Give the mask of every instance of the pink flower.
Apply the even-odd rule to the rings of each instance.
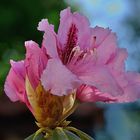
[[[42,47],[40,48],[36,42],[30,41],[25,42],[26,50],[26,57],[24,61],[15,62],[11,61],[11,69],[7,77],[5,84],[5,91],[8,97],[13,101],[19,100],[27,104],[30,110],[34,113],[35,107],[37,107],[38,97],[47,107],[45,98],[50,99],[45,94],[49,93],[49,96],[60,97],[65,97],[64,95],[68,96],[71,93],[75,93],[78,100],[85,102],[94,102],[98,101],[109,102],[127,102],[134,101],[140,97],[140,74],[131,72],[125,72],[125,66],[124,62],[127,57],[127,51],[123,49],[117,47],[117,42],[116,35],[112,33],[110,29],[106,29],[99,27],[91,28],[87,19],[83,16],[76,12],[72,14],[69,7],[60,13],[60,24],[57,35],[54,31],[53,25],[49,24],[47,19],[43,19],[39,24],[38,29],[39,30],[44,32]],[[38,96],[44,97],[44,99],[40,99]],[[58,100],[56,103],[60,102]]]

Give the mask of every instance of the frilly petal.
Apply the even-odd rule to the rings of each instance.
[[[112,56],[113,55],[115,54],[117,47],[117,39],[115,33],[112,33],[111,30],[102,28],[97,26],[96,27],[91,29],[92,31],[92,36],[91,40],[92,48],[96,48],[97,59],[97,63],[106,64],[107,62]]]
[[[111,70],[115,71],[115,70],[119,72],[124,72],[125,70],[125,61],[127,58],[128,54],[125,48],[117,48],[116,53],[110,58],[106,64],[107,65],[108,65]]]
[[[39,47],[38,44],[33,41],[27,41],[25,42],[26,50],[26,55],[25,64],[26,72],[30,82],[31,82],[31,84],[33,87],[35,89],[39,83],[41,75],[47,64],[47,60],[48,60],[46,55],[44,53]]]
[[[114,102],[116,101],[115,97],[108,96],[110,95],[108,94],[100,92],[97,88],[96,88],[92,86],[83,85],[79,87],[77,91],[77,95],[76,93],[78,100],[80,100],[82,102]]]
[[[55,34],[53,25],[49,25],[48,21],[47,19],[43,19],[43,20],[40,21],[42,22],[39,22],[38,30],[45,32],[44,33],[42,47],[46,49],[46,53],[51,57],[54,58],[58,58],[57,47],[58,47],[57,45],[57,41],[56,34]]]
[[[79,75],[79,78],[84,81],[85,84],[90,86],[94,86],[94,87],[98,88],[98,90],[104,93],[108,93],[112,95],[113,96],[115,96],[123,94],[123,90],[119,84],[117,82],[115,78],[111,73],[107,67],[105,66],[96,65],[91,68],[93,69],[88,69],[84,71],[86,72],[81,74],[83,75]]]
[[[7,77],[6,80],[4,87],[4,90],[6,94],[11,100],[12,101],[14,102],[19,100],[23,102],[25,102],[25,96],[24,98],[25,94],[25,72],[24,61],[21,61],[15,62],[11,60],[10,62],[11,64],[11,68]]]
[[[50,91],[52,94],[60,96],[65,95],[66,95],[73,92],[75,88],[76,89],[79,86],[81,82],[77,77],[76,75],[75,75],[64,66],[59,60],[55,59],[49,59],[48,62],[46,69],[44,70],[42,75],[41,78],[42,85],[43,85],[46,91]]]
[[[123,86],[124,94],[122,96],[118,96],[118,102],[133,102],[139,99],[140,97],[140,74],[138,73],[131,72],[127,72],[126,74],[125,72],[125,79],[127,79],[127,83],[128,81],[127,85]]]
[[[72,14],[70,8],[68,8],[61,11],[60,16],[60,23],[58,31],[58,40],[60,41],[62,49],[67,46],[68,42],[68,41],[73,40],[75,41],[75,46],[78,45],[83,49],[84,48],[88,47],[89,40],[90,38],[90,34],[89,23],[86,17],[83,16],[76,12]],[[70,40],[70,32],[73,25],[75,31],[73,31],[75,35],[73,39],[72,40],[72,36]],[[86,41],[83,41],[84,40]]]

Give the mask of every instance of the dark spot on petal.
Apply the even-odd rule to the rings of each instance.
[[[67,64],[67,63],[69,59],[70,53],[71,55],[72,50],[77,44],[78,37],[77,36],[78,29],[77,29],[75,24],[72,24],[69,30],[68,34],[67,43],[66,41],[65,47],[62,54],[62,58],[63,64]]]

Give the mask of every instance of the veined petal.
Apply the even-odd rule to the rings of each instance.
[[[26,72],[31,83],[31,84],[33,87],[35,89],[39,83],[41,75],[47,64],[47,60],[48,60],[46,55],[44,53],[39,47],[38,44],[32,41],[26,41],[25,43],[27,54],[26,52],[26,57],[25,62]]]
[[[115,34],[110,31],[112,30],[106,29],[99,27],[95,26],[97,27],[91,29],[92,31],[92,36],[91,40],[92,48],[96,48],[97,56],[97,62],[102,64],[106,64],[107,62],[112,56],[113,55],[115,54],[117,46],[117,41],[116,36]]]
[[[125,61],[128,55],[127,51],[125,50],[127,49],[121,48],[117,48],[116,52],[112,58],[110,58],[106,64],[106,65],[110,66],[109,67],[112,71],[123,72],[125,71]]]
[[[58,31],[58,39],[60,42],[62,46],[62,50],[63,49],[69,45],[69,47],[73,48],[77,45],[79,45],[81,48],[85,48],[89,46],[87,45],[89,42],[90,34],[89,23],[86,17],[83,16],[76,12],[72,14],[70,8],[68,8],[66,9],[62,11],[61,10],[60,17],[60,25]],[[72,29],[73,33],[73,37],[70,33]],[[73,43],[69,44],[70,40]],[[86,41],[83,41],[84,40]]]
[[[8,75],[4,86],[4,90],[6,94],[11,100],[11,101],[15,101],[14,102],[19,100],[23,102],[25,102],[25,97],[24,99],[25,93],[25,72],[24,61],[21,61],[15,62],[11,60],[10,62],[11,64],[11,68]]]
[[[96,63],[96,52],[95,52],[92,50],[90,50],[85,52],[78,49],[76,50],[75,48],[75,51],[71,59],[71,60],[67,65],[67,66],[73,73],[77,75],[81,75],[87,71],[92,70],[94,66]]]
[[[36,28],[40,31],[44,31],[44,33],[47,29],[48,28],[53,31],[54,30],[54,26],[51,24],[49,24],[47,19],[42,19],[39,23],[38,27]]]
[[[83,75],[79,75],[79,78],[84,81],[84,83],[90,86],[93,86],[99,89],[99,91],[103,92],[104,93],[108,93],[112,95],[113,96],[115,96],[123,94],[123,91],[121,87],[120,87],[115,79],[106,66],[100,66],[96,65],[91,68],[93,69],[89,69],[85,71],[86,72],[81,74]]]
[[[48,20],[46,19],[44,19],[39,23],[38,30],[45,32],[44,33],[42,46],[44,47],[42,48],[45,48],[48,55],[53,58],[58,58],[57,47],[58,47],[57,44],[58,46],[57,42],[56,33],[55,34],[53,25],[49,25]]]
[[[140,74],[138,73],[131,72],[127,72],[126,74],[125,72],[125,78],[126,78],[128,82],[126,86],[123,86],[124,94],[122,96],[118,96],[118,102],[131,102],[135,101],[140,98]]]
[[[115,96],[109,93],[100,92],[99,89],[96,88],[92,86],[80,86],[82,87],[78,88],[77,93],[77,97],[80,101],[87,102],[93,102],[91,101],[95,102],[98,101],[109,102],[113,103],[114,102],[120,103],[127,102],[133,102],[140,98],[140,74],[138,73],[130,72],[126,72],[128,73],[124,73],[124,74],[123,78],[122,78],[119,80],[125,80],[123,79],[124,78],[125,78],[126,84],[124,84],[120,85],[123,91],[123,94],[119,95],[115,95]]]
[[[46,69],[44,70],[42,75],[41,77],[41,81],[46,91],[48,91],[49,90],[52,94],[60,96],[70,94],[68,93],[72,93],[72,91],[78,87],[81,82],[77,77],[76,75],[75,75],[64,66],[59,60],[55,59],[49,59],[48,62]]]
[[[79,87],[77,91],[77,95],[76,93],[78,99],[83,102],[112,102],[116,101],[115,97],[111,97],[111,95],[109,98],[109,94],[103,93],[101,92],[96,88],[92,86],[83,85]]]
[[[128,54],[127,53],[126,49],[118,48],[115,55],[106,63],[108,64],[106,64],[109,69],[110,70],[112,74],[115,78],[119,85],[122,87],[126,86],[128,83],[128,81],[125,75],[125,61],[127,57]]]

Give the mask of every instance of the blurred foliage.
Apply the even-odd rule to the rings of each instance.
[[[37,28],[38,22],[43,18],[48,18],[50,23],[51,23],[55,25],[55,30],[57,30],[59,21],[59,12],[66,7],[66,4],[61,0],[50,0],[52,1],[44,0],[25,0],[21,1],[17,0],[13,0],[9,1],[10,0],[3,0],[5,1],[0,1],[0,51],[0,69],[1,67],[0,74],[0,95],[3,91],[3,87],[5,79],[10,67],[9,62],[10,59],[17,60],[23,59],[25,54],[24,41],[29,40],[33,40],[41,44],[42,37],[42,33],[38,32],[36,28]]]
[[[130,29],[132,33],[131,34],[131,38],[130,42],[132,45],[133,53],[131,53],[132,60],[133,58],[136,62],[137,67],[136,65],[137,68],[138,66],[138,70],[140,73],[140,20],[138,12],[139,14],[140,12],[140,1],[138,0],[132,0],[134,1],[129,0],[129,2],[131,5],[131,11],[133,11],[132,14],[131,14],[127,17],[125,18],[124,22],[127,27],[128,29],[129,27],[129,31]]]

